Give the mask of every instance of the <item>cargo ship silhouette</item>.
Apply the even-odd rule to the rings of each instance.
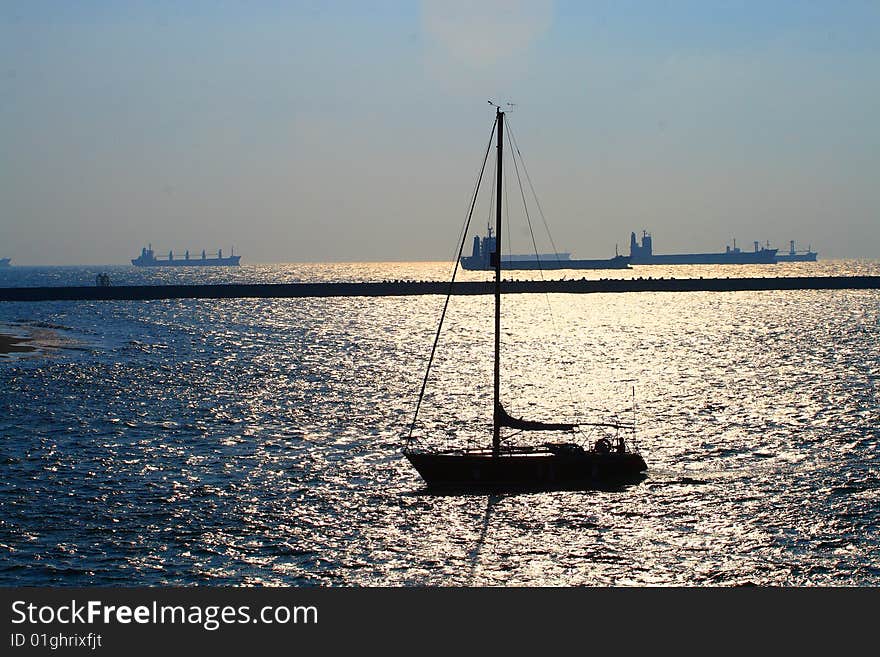
[[[629,269],[630,258],[616,254],[613,258],[603,259],[571,259],[570,253],[536,254],[502,254],[502,261],[505,270],[546,270],[569,269]],[[473,270],[494,271],[493,257],[496,249],[496,239],[490,226],[486,237],[474,236],[472,254],[461,258],[461,265],[466,270]]]
[[[753,252],[743,251],[737,247],[735,240],[732,249],[729,245],[724,252],[712,253],[668,254],[654,254],[651,234],[643,230],[641,245],[637,240],[635,232],[631,233],[630,250],[630,263],[634,265],[665,265],[688,264],[775,264],[777,260],[777,249],[760,247],[758,242],[754,243],[755,248]]]
[[[184,258],[175,258],[173,252],[169,250],[168,257],[156,257],[151,244],[147,247],[143,248],[140,257],[131,260],[132,265],[142,267],[194,266],[239,266],[240,256],[234,255],[234,246],[230,256],[224,258],[220,248],[216,255],[210,254],[211,258],[203,249],[200,257],[191,257],[189,250],[185,251]]]

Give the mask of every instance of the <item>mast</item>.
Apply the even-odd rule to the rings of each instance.
[[[495,298],[494,373],[493,389],[494,393],[493,430],[492,448],[493,456],[498,456],[500,452],[500,424],[501,420],[500,411],[500,350],[501,262],[502,211],[503,179],[502,173],[503,163],[503,137],[504,113],[497,107],[497,148],[496,203],[495,250],[492,256],[494,260],[495,276],[494,294]]]

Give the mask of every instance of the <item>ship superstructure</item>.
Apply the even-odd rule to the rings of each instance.
[[[790,239],[790,249],[788,253],[777,253],[776,258],[778,262],[815,262],[817,259],[817,252],[813,252],[810,245],[806,251],[797,251],[795,247],[795,241]]]

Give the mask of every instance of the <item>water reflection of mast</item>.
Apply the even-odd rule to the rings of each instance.
[[[485,541],[492,511],[494,507],[500,500],[502,496],[497,494],[488,495],[487,503],[479,536],[471,553],[471,565],[468,578],[468,586],[477,586],[478,584],[475,580],[477,567],[480,561],[480,558]]]

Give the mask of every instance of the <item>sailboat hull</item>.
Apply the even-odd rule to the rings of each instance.
[[[592,489],[636,482],[644,478],[643,472],[648,468],[640,454],[628,452],[599,453],[590,451],[577,453],[565,454],[547,452],[503,453],[495,456],[490,452],[418,453],[409,452],[405,455],[430,488],[461,489],[545,489],[561,488]]]

